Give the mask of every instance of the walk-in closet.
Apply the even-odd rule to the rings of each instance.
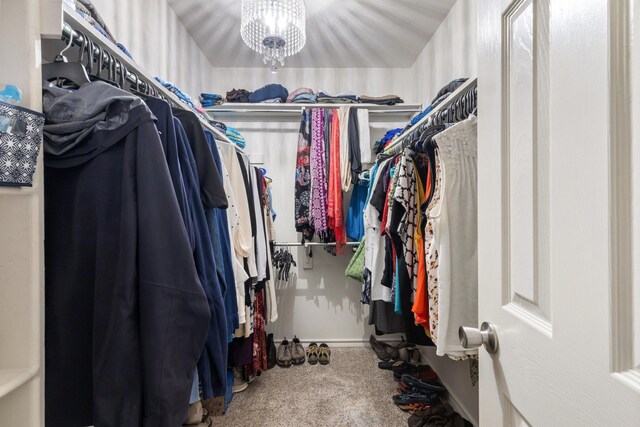
[[[0,0],[0,427],[308,427],[636,426],[640,417],[640,193],[639,65],[637,1],[619,0]]]

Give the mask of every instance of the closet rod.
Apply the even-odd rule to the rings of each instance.
[[[396,139],[389,147],[384,150],[384,154],[390,154],[403,147],[403,142],[417,132],[420,131],[423,126],[427,124],[431,117],[444,109],[449,107],[477,86],[477,77],[470,78],[461,85],[443,101],[434,108],[428,114],[415,124],[406,132]]]
[[[65,4],[63,5],[64,19],[61,32],[64,39],[72,39],[72,44],[82,48],[84,44],[89,45],[84,39],[85,36],[94,43],[91,59],[100,63],[100,55],[102,54],[103,69],[113,67],[117,75],[123,66],[126,71],[126,78],[137,91],[144,93],[154,92],[150,96],[156,95],[167,101],[173,106],[183,109],[189,108],[171,92],[153,78],[147,77],[138,67],[133,60],[125,55],[116,46],[112,47],[112,42],[99,33]],[[210,124],[201,114],[196,114],[203,125],[214,134],[216,138],[227,143],[234,144],[227,136]],[[79,32],[73,28],[80,28]],[[99,44],[101,48],[95,45]]]
[[[303,247],[316,246],[336,246],[335,242],[328,243],[318,242],[307,242],[303,243],[299,242],[272,242],[273,246],[277,246],[281,247],[286,246],[300,247],[305,246]],[[344,246],[357,246],[362,242],[346,242]]]
[[[342,105],[334,104],[333,105],[327,106],[309,105],[309,106],[296,109],[256,109],[240,108],[236,109],[232,108],[228,108],[224,109],[220,108],[211,108],[206,110],[207,112],[216,113],[244,113],[261,114],[265,113],[280,114],[287,114],[294,115],[301,114],[306,109],[314,109],[318,108],[327,109],[336,109],[342,106],[347,106],[352,108],[369,109],[369,114],[406,114],[420,112],[420,109],[389,109],[383,110],[379,109],[371,110],[367,104],[346,104]]]

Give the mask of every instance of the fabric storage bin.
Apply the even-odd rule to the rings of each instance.
[[[43,135],[44,115],[28,109],[6,103],[0,101],[0,186],[31,186],[34,172],[35,172],[37,159]]]

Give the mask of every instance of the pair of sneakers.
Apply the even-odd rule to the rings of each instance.
[[[300,365],[304,364],[306,358],[304,349],[298,338],[294,335],[294,339],[290,342],[285,338],[280,344],[277,351],[276,360],[277,365],[284,368],[289,367],[292,365]]]

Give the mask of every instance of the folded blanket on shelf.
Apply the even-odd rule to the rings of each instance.
[[[232,103],[249,103],[249,97],[252,93],[244,89],[235,89],[235,88],[227,92],[226,96],[227,102]]]
[[[288,90],[283,86],[279,84],[268,84],[257,90],[252,93],[249,97],[249,102],[254,103],[259,103],[263,101],[268,100],[275,98],[279,98],[281,102],[285,102],[289,94]]]
[[[314,95],[314,91],[312,89],[303,87],[297,89],[289,94],[286,101],[288,103],[294,102],[295,98],[299,96],[300,95]]]
[[[220,105],[224,102],[224,98],[220,95],[219,94],[205,93],[201,93],[200,96],[200,101],[201,105],[205,108],[210,107],[216,105]]]
[[[358,102],[356,94],[352,92],[348,92],[340,93],[335,95],[331,95],[321,90],[318,95],[318,103],[356,103]]]
[[[405,103],[399,96],[395,95],[388,95],[376,97],[372,96],[363,95],[359,97],[359,102],[362,103],[381,105],[394,105],[400,103]]]
[[[313,94],[303,93],[296,96],[292,99],[292,103],[316,103],[318,99],[317,95]]]

